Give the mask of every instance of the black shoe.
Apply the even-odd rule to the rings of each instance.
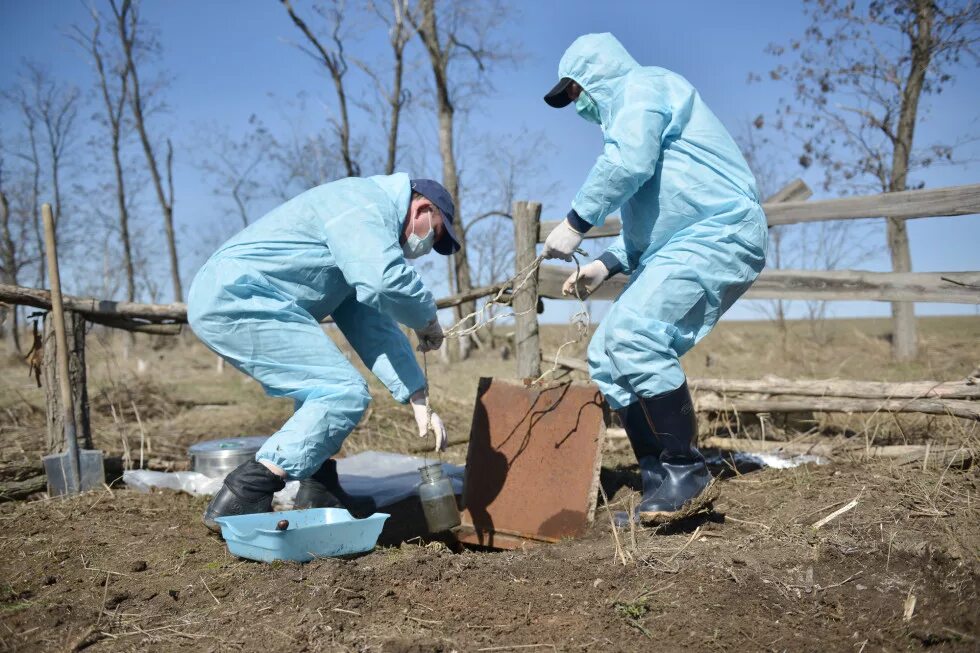
[[[638,404],[643,410],[660,448],[659,459],[662,480],[655,492],[649,494],[644,492],[643,499],[637,508],[637,515],[642,521],[655,523],[675,520],[689,515],[708,506],[717,496],[716,489],[712,484],[713,479],[708,469],[703,456],[693,445],[698,432],[696,415],[688,387],[686,382],[675,390],[652,398],[641,398]]]
[[[302,480],[294,502],[294,509],[341,507],[347,510],[354,517],[360,519],[367,517],[376,512],[377,507],[374,499],[368,496],[350,495],[340,486],[335,459],[329,459],[310,477]]]
[[[220,532],[221,526],[214,520],[219,517],[272,512],[273,494],[285,486],[284,480],[257,461],[251,460],[244,463],[228,474],[222,486],[209,503],[203,516],[203,522],[211,531]]]

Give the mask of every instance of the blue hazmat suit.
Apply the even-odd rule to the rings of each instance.
[[[630,274],[630,281],[599,326],[589,346],[590,374],[614,409],[676,389],[686,380],[678,359],[711,330],[719,318],[754,281],[764,266],[768,241],[766,220],[752,173],[730,135],[688,81],[667,69],[639,65],[614,36],[607,33],[581,36],[566,50],[559,64],[559,78],[572,78],[592,97],[599,110],[605,146],[571,205],[578,218],[592,225],[601,225],[610,213],[621,210],[622,233],[600,258],[613,273]]]
[[[286,471],[289,479],[303,479],[316,472],[325,460],[335,454],[361,418],[371,399],[365,381],[322,329],[319,322],[329,314],[359,356],[398,401],[404,403],[426,383],[410,343],[395,322],[417,330],[436,318],[437,306],[415,269],[405,261],[399,241],[411,194],[409,175],[398,175],[343,179],[308,190],[268,213],[223,244],[200,269],[189,291],[188,320],[194,332],[209,348],[258,381],[270,396],[292,398],[296,404],[293,416],[262,446],[255,459],[269,461]]]

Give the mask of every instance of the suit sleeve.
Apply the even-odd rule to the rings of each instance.
[[[604,148],[572,203],[572,208],[580,218],[592,225],[601,225],[607,216],[625,203],[655,173],[661,153],[663,135],[670,121],[670,113],[657,91],[657,86],[647,78],[628,81],[624,92],[623,105],[615,114],[610,125],[604,129]]]
[[[601,261],[609,271],[610,277],[620,273],[629,275],[632,271],[627,255],[624,237],[621,232],[615,240],[597,259]]]
[[[387,388],[395,400],[405,404],[416,391],[425,387],[425,380],[409,340],[392,319],[373,308],[359,302],[356,297],[350,296],[332,313],[335,322],[362,361]]]
[[[349,201],[354,207],[325,221],[327,241],[335,262],[347,281],[355,290],[358,301],[410,328],[420,329],[436,317],[437,310],[434,300],[415,268],[407,263],[391,226],[386,223],[382,211],[391,211],[390,205],[373,197],[352,197]]]

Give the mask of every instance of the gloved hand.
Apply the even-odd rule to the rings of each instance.
[[[426,403],[426,395],[424,391],[420,391],[411,397],[410,402],[418,428],[419,436],[423,438],[427,436],[430,429],[434,432],[436,442],[435,447],[435,451],[445,451],[448,442],[448,438],[445,427],[440,417],[434,412],[427,408]]]
[[[583,234],[573,228],[566,219],[553,229],[546,239],[542,253],[542,256],[546,259],[552,259],[556,258],[568,261],[572,261],[572,256],[583,240]]]
[[[417,349],[422,352],[438,350],[441,346],[444,340],[444,333],[437,316],[424,327],[415,331],[419,342]]]
[[[582,298],[586,297],[596,291],[609,276],[609,271],[602,261],[595,260],[590,263],[580,267],[577,271],[572,273],[565,281],[562,286],[562,294],[567,295],[576,296],[576,284],[578,287],[578,295]]]

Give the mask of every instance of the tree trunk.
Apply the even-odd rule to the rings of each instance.
[[[182,301],[183,295],[173,223],[173,203],[174,199],[172,167],[173,153],[171,140],[167,139],[167,154],[166,158],[167,188],[165,189],[163,176],[146,127],[138,72],[136,67],[134,49],[136,37],[137,20],[130,0],[124,0],[121,8],[117,8],[115,1],[111,5],[116,18],[119,36],[126,62],[126,68],[132,84],[130,103],[134,120],[158,201],[162,211],[169,256],[175,301]]]
[[[9,226],[10,213],[8,200],[5,194],[0,190],[0,249],[0,264],[4,270],[2,282],[17,285],[17,254]],[[7,354],[21,353],[18,329],[18,320],[17,305],[6,308],[0,309],[0,328],[7,343]]]
[[[439,144],[443,167],[443,184],[451,196],[455,206],[455,229],[461,249],[454,255],[453,268],[456,292],[463,293],[471,290],[472,284],[466,246],[465,227],[463,223],[459,192],[459,181],[454,149],[454,108],[450,98],[448,76],[449,58],[439,39],[435,5],[434,0],[420,0],[419,7],[422,13],[422,21],[418,31],[429,55],[435,83],[439,129]],[[456,319],[460,320],[475,310],[475,303],[467,303],[459,306],[455,311]],[[468,339],[461,339],[459,344],[461,358],[468,355],[470,344]]]
[[[68,343],[70,385],[73,399],[76,430],[81,448],[92,449],[92,436],[89,419],[89,406],[86,381],[85,346],[85,334],[86,320],[80,315],[72,311],[65,311],[65,326]],[[64,442],[64,425],[56,358],[56,340],[52,314],[48,313],[44,320],[43,353],[43,384],[46,396],[47,428],[47,449],[48,453],[59,451]]]
[[[386,174],[390,175],[394,173],[397,159],[397,147],[403,90],[402,90],[404,58],[403,53],[396,48],[394,55],[395,61],[393,87],[390,98],[391,120],[387,142]]]
[[[894,150],[888,191],[893,192],[906,190],[909,160],[913,145],[918,105],[932,53],[934,7],[933,0],[915,0],[916,17],[914,33],[910,34],[911,44],[911,60],[908,79],[903,89],[899,119],[894,141]],[[917,331],[913,303],[892,303],[893,327],[892,351],[894,360],[907,361],[917,357]],[[887,237],[894,272],[911,272],[910,249],[906,226],[903,220],[887,218]]]

